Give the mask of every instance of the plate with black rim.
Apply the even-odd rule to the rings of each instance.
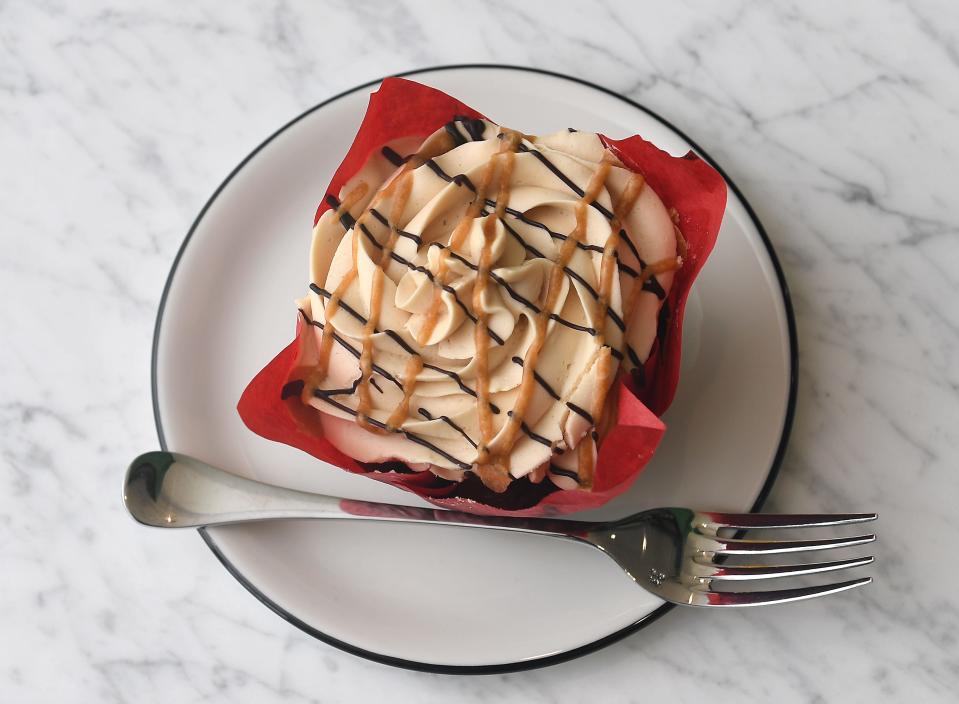
[[[444,527],[355,522],[289,520],[210,528],[199,532],[219,560],[254,596],[283,618],[314,637],[355,654],[392,665],[448,673],[504,672],[548,665],[590,652],[638,630],[672,608],[638,587],[598,551],[566,541],[515,534]],[[244,476],[294,488],[356,499],[425,506],[417,497],[376,481],[331,467],[297,450],[258,437],[244,427],[234,408],[245,385],[293,336],[296,311],[292,302],[306,290],[313,212],[363,117],[375,80],[326,100],[282,127],[242,161],[213,194],[193,224],[173,264],[160,305],[154,339],[152,396],[161,447],[190,454]],[[631,489],[601,509],[577,515],[585,519],[613,518],[650,507],[675,505],[727,511],[757,510],[771,487],[787,441],[795,399],[796,333],[785,282],[768,237],[733,183],[717,246],[692,290],[685,319],[681,378],[675,401],[664,418],[668,429],[658,452]],[[449,92],[502,124],[533,134],[573,127],[620,138],[637,133],[676,156],[692,150],[720,168],[682,132],[641,105],[598,86],[556,73],[511,66],[465,65],[423,69],[402,75]]]

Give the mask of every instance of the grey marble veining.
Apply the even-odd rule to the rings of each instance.
[[[535,702],[954,701],[959,687],[959,616],[954,506],[959,495],[959,215],[955,194],[959,145],[959,15],[954,2],[752,3],[484,3],[239,2],[121,3],[9,0],[0,4],[0,590],[0,701],[210,702],[495,701]],[[119,475],[132,454],[156,444],[149,393],[149,356],[155,308],[172,258],[197,210],[238,160],[283,122],[327,96],[383,74],[427,65],[475,61],[528,64],[581,76],[626,94],[674,120],[720,161],[753,204],[780,252],[794,296],[801,343],[801,386],[793,440],[769,506],[781,510],[880,510],[876,584],[852,595],[769,610],[713,613],[677,611],[648,629],[594,655],[545,670],[503,676],[454,678],[388,669],[319,644],[262,608],[220,567],[193,533],[169,535],[133,529],[118,500]]]

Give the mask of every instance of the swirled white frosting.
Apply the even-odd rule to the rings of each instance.
[[[569,131],[518,141],[510,170],[493,169],[475,218],[468,213],[490,164],[503,149],[504,132],[493,123],[456,121],[419,144],[397,143],[374,156],[331,202],[343,204],[324,213],[314,230],[311,260],[312,292],[299,305],[314,325],[305,336],[304,364],[316,364],[327,335],[328,357],[324,371],[307,379],[302,398],[320,412],[325,435],[343,453],[364,462],[395,460],[457,480],[476,467],[484,443],[477,397],[481,373],[487,378],[493,431],[487,447],[506,455],[510,477],[549,478],[562,488],[578,487],[578,445],[588,443],[595,456],[594,407],[614,403],[613,394],[604,402],[617,370],[646,360],[654,341],[662,296],[672,284],[673,272],[659,273],[643,288],[640,273],[646,264],[678,259],[674,224],[658,195],[646,184],[627,212],[616,212],[630,183],[638,178],[610,153],[595,134]],[[575,229],[581,239],[565,266],[533,371],[524,362],[537,337],[534,321],[547,300],[549,277],[566,239]],[[604,249],[611,238],[611,214],[621,215],[616,270],[608,289],[608,313],[602,316],[597,303]],[[507,447],[499,447],[526,372],[536,376],[522,419],[522,430]],[[489,332],[480,340],[474,331],[478,316],[473,295],[485,246],[490,277],[479,299]],[[592,204],[578,205],[602,162],[611,163]],[[363,379],[359,358],[365,343],[373,359],[369,380]],[[367,423],[356,422],[363,384],[368,384]],[[613,375],[599,374],[599,358],[611,354]],[[414,381],[409,379],[411,351],[423,359]],[[385,156],[419,154],[401,168]],[[398,423],[389,423],[404,400],[405,389],[409,408]],[[457,225],[463,237],[457,252],[447,252]],[[508,206],[497,219],[495,200],[506,193]],[[487,345],[485,370],[477,358],[477,343]],[[576,229],[577,206],[585,211],[585,229]],[[364,329],[371,316],[377,317],[375,333]],[[330,297],[339,299],[330,316]]]

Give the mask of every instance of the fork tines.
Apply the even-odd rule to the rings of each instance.
[[[804,553],[832,549],[847,548],[873,542],[876,538],[875,533],[846,537],[790,540],[752,539],[741,537],[743,532],[752,529],[787,529],[849,525],[876,520],[876,513],[787,515],[765,514],[735,514],[708,512],[696,512],[693,522],[693,531],[688,535],[683,577],[691,589],[690,604],[708,606],[746,606],[781,603],[813,598],[848,590],[871,583],[870,577],[819,585],[777,590],[739,592],[713,590],[713,582],[723,583],[791,577],[843,570],[867,565],[874,561],[874,556],[858,557],[822,562],[783,564],[728,564],[730,557]],[[719,532],[726,529],[736,531],[735,537],[720,537]]]

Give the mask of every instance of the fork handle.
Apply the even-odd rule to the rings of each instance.
[[[238,476],[186,455],[162,451],[153,451],[140,455],[130,465],[126,473],[123,490],[124,504],[134,519],[145,525],[164,528],[195,528],[273,519],[290,519],[295,518],[369,520],[416,523],[440,523],[446,525],[514,531],[582,540],[590,529],[600,525],[586,522],[552,519],[483,516],[439,509],[421,508],[351,500],[279,487]]]

